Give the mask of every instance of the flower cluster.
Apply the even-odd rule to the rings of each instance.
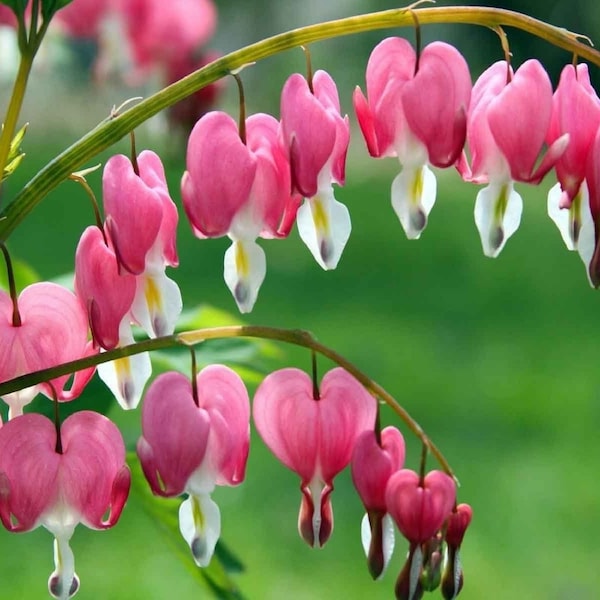
[[[463,587],[459,550],[473,513],[468,505],[456,503],[456,486],[449,472],[406,469],[404,438],[393,426],[380,430],[376,399],[341,366],[328,372],[320,383],[293,367],[272,373],[258,386],[252,406],[243,381],[230,367],[212,364],[190,378],[178,372],[163,373],[152,382],[143,401],[137,454],[153,494],[165,497],[187,496],[179,509],[180,531],[199,567],[210,564],[221,529],[220,510],[211,497],[216,486],[235,486],[244,481],[250,442],[250,418],[270,451],[300,478],[299,535],[312,547],[322,547],[333,533],[333,480],[347,465],[366,511],[360,530],[370,574],[378,579],[388,566],[394,545],[394,523],[409,543],[408,556],[396,582],[396,598],[414,600],[440,586],[445,599],[455,598]],[[366,69],[366,95],[357,87],[352,101],[369,153],[374,157],[396,156],[403,167],[391,185],[392,204],[408,237],[416,240],[425,228],[438,192],[433,168],[455,167],[466,181],[485,184],[475,200],[475,220],[485,255],[496,257],[519,225],[523,204],[514,182],[537,183],[554,167],[559,181],[548,196],[548,208],[568,247],[582,254],[592,286],[600,286],[600,100],[591,86],[586,65],[567,65],[555,93],[541,63],[530,59],[515,71],[505,60],[495,63],[473,83],[465,60],[454,47],[438,41],[416,52],[405,39],[387,38],[374,49]],[[256,238],[286,238],[296,223],[300,236],[322,269],[336,269],[351,232],[349,210],[334,198],[333,184],[343,185],[350,134],[349,117],[342,116],[336,83],[321,69],[312,75],[291,74],[282,89],[280,118],[260,113],[236,122],[223,111],[206,112],[194,125],[187,146],[186,170],[181,179],[182,204],[195,235],[200,238],[229,237],[232,243],[224,257],[224,278],[241,312],[252,311],[266,273],[266,257]],[[166,276],[166,268],[179,265],[176,246],[177,208],[170,195],[160,157],[149,150],[132,156],[114,155],[104,166],[102,185],[105,218],[83,232],[76,250],[74,292],[52,283],[37,283],[17,295],[12,281],[10,293],[0,292],[0,382],[134,343],[134,324],[152,338],[173,334],[183,305],[177,284]],[[2,397],[10,405],[9,421],[0,428],[0,520],[9,531],[28,531],[42,524],[55,535],[55,571],[48,582],[51,595],[64,600],[80,588],[69,541],[78,522],[100,530],[116,524],[131,486],[123,441],[117,427],[101,414],[82,410],[61,423],[22,410],[39,391],[57,402],[76,399],[94,374],[94,368],[77,371],[68,390],[65,375]],[[176,1],[166,21],[157,1],[82,2],[60,13],[63,25],[72,35],[99,37],[108,9],[119,14],[139,70],[160,59],[186,72],[194,49],[213,32],[213,3]],[[123,408],[136,408],[152,370],[148,353],[106,362],[97,370]],[[175,38],[182,53],[163,52]],[[193,25],[192,13],[206,26],[201,33]]]

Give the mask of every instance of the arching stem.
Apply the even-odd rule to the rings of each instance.
[[[9,293],[13,307],[12,318],[12,326],[17,327],[21,326],[22,322],[18,307],[18,297],[12,263],[8,250],[4,244],[0,242],[0,248],[4,256],[7,272],[7,277],[9,288]]]

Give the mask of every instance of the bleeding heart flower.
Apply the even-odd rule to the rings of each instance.
[[[220,533],[220,510],[210,496],[216,485],[237,485],[243,482],[249,448],[249,401],[247,391],[240,377],[232,370],[222,365],[210,365],[197,374],[195,391],[185,375],[173,372],[160,375],[150,386],[142,406],[142,436],[137,443],[137,450],[143,470],[153,492],[157,495],[171,497],[185,493],[189,495],[180,507],[179,516],[181,533],[189,545],[198,566],[208,566]]]
[[[441,582],[442,594],[446,600],[454,600],[460,592],[463,586],[463,582],[464,578],[459,554],[459,550],[466,530],[472,519],[472,510],[469,505],[464,503],[457,506],[448,519],[445,536],[448,547],[448,554]]]
[[[44,282],[31,285],[23,290],[18,299],[18,306],[21,322],[16,326],[13,321],[13,304],[9,295],[0,290],[0,383],[28,373],[82,358],[95,352],[88,338],[88,321],[77,297],[67,289],[52,283]],[[76,372],[70,391],[65,389],[69,376],[62,376],[46,383],[9,394],[2,398],[10,405],[10,418],[21,414],[24,406],[32,401],[39,391],[52,398],[55,392],[58,400],[65,401],[72,400],[80,394],[93,375],[94,367]]]
[[[387,427],[382,430],[378,442],[374,431],[364,431],[356,441],[351,464],[353,482],[367,511],[361,523],[361,535],[363,547],[368,560],[369,571],[375,580],[383,575],[391,557],[394,546],[394,533],[393,522],[387,511],[385,495],[388,481],[392,474],[403,467],[405,456],[405,445],[403,435],[394,427]]]
[[[265,378],[257,390],[254,398],[253,415],[257,430],[268,447],[281,462],[300,476],[302,496],[298,527],[301,537],[312,547],[322,547],[328,539],[333,529],[333,517],[330,495],[333,490],[333,478],[349,464],[357,437],[365,430],[373,429],[376,412],[376,401],[357,380],[342,368],[335,368],[324,376],[317,397],[310,377],[302,371],[290,368],[276,371]]]
[[[74,557],[69,542],[76,526],[80,522],[93,529],[107,529],[116,524],[127,499],[130,485],[130,472],[125,463],[125,449],[119,429],[104,416],[90,411],[81,411],[70,416],[63,422],[58,435],[54,424],[44,416],[34,413],[19,416],[0,427],[0,519],[7,530],[14,532],[25,532],[42,525],[54,535],[55,570],[48,583],[50,593],[53,597],[64,600],[75,594],[79,587],[79,580],[74,569]]]

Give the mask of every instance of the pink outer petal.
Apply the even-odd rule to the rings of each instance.
[[[256,391],[253,404],[253,417],[256,428],[266,445],[285,466],[299,474],[303,482],[308,483],[312,478],[317,467],[318,445],[318,403],[313,400],[311,378],[299,369],[289,368],[277,371],[267,376]]]
[[[184,208],[194,230],[206,237],[218,237],[226,234],[235,215],[248,199],[256,173],[256,161],[249,150],[240,139],[236,123],[229,115],[221,112],[210,112],[203,116],[195,126],[190,135],[187,152],[187,170],[182,180],[182,193]]]
[[[356,438],[364,430],[374,427],[376,402],[357,381],[343,369],[337,368],[328,372],[323,379],[320,392],[320,400],[314,400],[311,379],[306,373],[297,369],[282,369],[264,378],[255,395],[253,413],[255,424],[259,433],[266,444],[280,461],[300,475],[304,484],[310,482],[316,474],[327,483],[349,463]]]
[[[199,410],[193,400],[191,382],[182,373],[169,372],[161,375],[154,380],[147,392],[142,407],[142,436],[138,442],[137,451],[145,474],[155,494],[166,496],[175,496],[182,493],[190,476],[201,464],[205,455],[210,427],[210,418],[207,410]]]
[[[325,164],[329,161],[336,146],[337,125],[334,117],[316,96],[312,94],[304,77],[296,73],[289,77],[284,85],[281,96],[281,117],[283,136],[286,145],[289,149],[293,188],[306,197],[311,197],[316,194],[318,186],[318,177]]]
[[[570,137],[568,147],[556,163],[557,178],[561,184],[561,189],[567,193],[570,201],[576,196],[584,178],[588,154],[596,132],[600,124],[600,100],[591,86],[587,66],[580,63],[575,69],[572,65],[568,65],[563,69],[558,87],[553,97],[553,106],[552,119],[546,138],[547,143],[551,144],[563,134],[568,133]]]
[[[414,76],[416,56],[414,50],[408,41],[402,38],[392,37],[384,40],[374,48],[369,59],[366,74],[368,100],[374,120],[374,124],[377,140],[378,156],[390,156],[395,154],[395,145],[404,134],[406,127],[401,98],[404,86]]]
[[[357,380],[342,368],[338,367],[327,372],[323,378],[320,391],[321,399],[318,404],[320,412],[320,436],[319,459],[321,471],[324,481],[328,482],[349,464],[357,437],[364,431],[374,427],[377,407],[375,400]]]
[[[356,441],[352,458],[352,478],[355,486],[367,511],[377,511],[383,513],[387,511],[385,499],[385,494],[387,483],[392,474],[403,467],[405,456],[405,445],[403,435],[394,427],[386,427],[381,433],[381,446],[377,443],[374,431],[368,430],[363,431]]]
[[[82,411],[72,415],[65,420],[61,428],[63,453],[61,457],[60,474],[60,484],[63,497],[70,507],[81,515],[82,522],[90,528],[103,529],[110,527],[117,522],[128,495],[130,480],[129,471],[125,464],[125,448],[119,429],[107,417],[92,411]],[[109,515],[106,520],[102,517],[109,511]]]
[[[217,485],[236,485],[243,482],[249,449],[250,437],[249,421],[250,417],[250,405],[247,390],[242,380],[234,371],[223,365],[210,365],[202,370],[197,376],[198,398],[200,408],[209,414],[211,426],[211,436],[206,453],[217,473]]]
[[[18,301],[22,324],[18,327],[12,327],[12,305],[9,299],[4,293],[0,294],[0,337],[3,341],[0,345],[0,381],[4,381],[25,373],[50,367],[83,357],[87,351],[88,326],[86,316],[76,296],[69,290],[53,283],[43,282],[28,286],[20,295]],[[62,397],[63,388],[68,376],[54,381],[58,394]]]
[[[469,505],[464,503],[457,506],[455,510],[451,514],[448,520],[445,538],[449,546],[453,546],[455,548],[460,547],[461,544],[466,531],[472,519],[472,510]]]
[[[457,161],[465,143],[467,112],[469,106],[471,90],[471,80],[468,66],[464,58],[454,47],[442,42],[435,42],[425,47],[420,57],[418,70],[414,78],[405,84],[402,93],[402,102],[407,123],[411,130],[427,147],[430,164],[440,167],[448,167]]]
[[[516,72],[512,80],[490,104],[487,113],[490,129],[500,150],[509,163],[512,179],[516,181],[529,182],[532,178],[532,174],[546,136],[552,112],[552,88],[550,80],[542,65],[536,60],[527,60]]]
[[[313,85],[314,95],[327,110],[330,116],[335,123],[336,132],[335,144],[330,157],[332,179],[339,185],[343,186],[345,183],[345,167],[346,157],[350,139],[349,120],[347,116],[342,118],[340,114],[340,106],[337,88],[335,83],[329,74],[322,70],[317,70],[313,77]]]
[[[592,257],[588,266],[588,271],[592,285],[595,287],[600,287],[600,241],[598,233],[600,226],[600,127],[597,132],[589,154],[586,166],[586,180],[589,191],[589,201],[590,209],[595,225],[595,248]]]
[[[487,114],[490,103],[499,95],[506,85],[507,81],[507,65],[505,61],[499,61],[490,66],[477,80],[472,91],[467,123],[467,141],[472,159],[472,173],[466,168],[461,168],[460,172],[465,180],[480,183],[485,183],[489,181],[490,176],[504,175],[504,170],[508,176],[508,166],[505,158],[500,151],[490,129]]]
[[[83,233],[76,250],[75,267],[75,287],[77,295],[87,312],[94,340],[106,350],[116,347],[119,341],[119,324],[130,309],[135,295],[136,285],[135,277],[127,272],[120,276],[115,255],[112,249],[106,246],[103,240],[101,231],[96,226],[90,226]]]
[[[255,156],[257,163],[257,169],[251,193],[252,209],[255,221],[262,224],[261,237],[284,237],[288,235],[295,219],[300,202],[298,197],[291,194],[291,181],[290,168],[286,151],[281,142],[280,123],[273,117],[266,114],[255,114],[248,118],[246,125],[248,147]]]
[[[55,452],[56,434],[52,421],[41,415],[32,413],[17,417],[4,424],[0,429],[0,518],[4,526],[11,531],[26,531],[32,529],[38,525],[43,514],[56,500],[58,493],[58,475],[60,456]],[[16,520],[16,525],[11,519],[11,514]]]
[[[161,225],[163,211],[161,197],[142,178],[135,173],[129,159],[123,155],[115,155],[108,160],[105,166],[103,176],[103,196],[106,218],[106,226],[110,234],[121,265],[136,276],[144,271],[147,254],[155,242]]]
[[[358,122],[367,146],[369,154],[374,157],[381,157],[375,126],[375,119],[367,100],[358,85],[353,94],[353,103]]]
[[[386,503],[388,511],[405,537],[413,544],[420,544],[425,542],[436,534],[450,514],[455,502],[456,491],[454,481],[446,474],[440,471],[431,471],[425,477],[421,488],[418,474],[411,470],[403,469],[393,474],[389,480],[386,491]]]

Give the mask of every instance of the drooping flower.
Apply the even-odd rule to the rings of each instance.
[[[594,139],[600,125],[600,100],[590,82],[587,65],[581,63],[575,67],[569,64],[563,69],[559,83],[553,97],[552,117],[546,139],[549,144],[565,134],[569,134],[569,143],[566,150],[556,163],[556,171],[558,182],[548,193],[548,214],[556,224],[566,245],[569,250],[579,250],[580,235],[583,229],[594,229],[590,207],[590,201],[586,175],[589,154],[593,146]],[[582,258],[588,267],[592,249],[583,248]]]
[[[431,471],[422,480],[416,472],[406,469],[402,469],[393,474],[389,479],[386,490],[386,507],[401,532],[410,543],[408,559],[396,582],[396,597],[408,600],[422,596],[421,572],[423,567],[423,558],[422,545],[435,536],[451,513],[455,503],[456,493],[455,484],[451,477],[440,471]]]
[[[108,160],[103,173],[103,200],[106,214],[105,229],[110,236],[121,272],[126,271],[136,276],[136,293],[131,305],[131,318],[143,328],[150,337],[168,335],[172,333],[182,309],[182,298],[177,284],[166,276],[165,268],[179,266],[176,245],[177,209],[169,194],[163,166],[159,156],[150,151],[143,151],[138,155],[135,167],[125,155],[115,155]]]
[[[190,547],[194,559],[199,566],[208,566],[220,533],[221,522],[219,508],[210,496],[216,485],[238,485],[243,481],[249,448],[249,401],[247,391],[240,377],[232,370],[222,365],[210,365],[197,374],[195,391],[187,377],[176,372],[165,373],[156,378],[148,390],[142,408],[142,436],[137,443],[137,450],[144,473],[154,494],[171,497],[185,493],[189,496],[182,504],[179,511],[180,531]]]
[[[69,542],[76,526],[80,522],[92,529],[107,529],[116,524],[127,499],[130,485],[130,474],[125,462],[125,448],[119,429],[104,416],[90,411],[82,411],[69,416],[61,426],[59,438],[53,422],[41,415],[32,413],[14,418],[0,428],[0,519],[5,528],[12,532],[25,532],[42,525],[54,535],[55,570],[49,578],[48,585],[52,597],[64,600],[76,593],[80,583],[74,568],[74,557]]]
[[[94,352],[92,344],[88,342],[88,321],[76,296],[70,291],[54,283],[44,282],[30,285],[21,292],[18,299],[18,308],[20,315],[20,324],[13,323],[13,304],[9,295],[0,290],[0,383],[28,373],[82,358]],[[93,375],[94,367],[76,372],[70,390],[65,389],[69,376],[61,376],[49,382],[15,392],[2,397],[10,407],[10,418],[21,414],[24,406],[31,402],[39,391],[52,398],[55,392],[57,399],[63,401],[72,400],[79,396]]]
[[[356,441],[351,464],[353,482],[367,511],[362,521],[361,528],[362,543],[368,560],[369,571],[375,580],[382,576],[389,562],[394,546],[394,531],[393,522],[387,511],[385,496],[387,483],[392,474],[403,467],[405,455],[405,445],[403,435],[394,427],[387,427],[382,430],[378,441],[374,431],[364,431]]]
[[[334,198],[332,182],[342,186],[345,182],[345,162],[350,136],[348,116],[342,117],[336,84],[328,73],[318,69],[310,83],[300,74],[292,74],[284,85],[281,96],[281,115],[283,139],[289,153],[293,190],[304,197],[305,201],[298,211],[297,220],[299,234],[322,269],[335,269],[351,232],[351,224],[348,209]]]
[[[233,242],[224,259],[224,278],[241,312],[249,312],[253,307],[266,272],[266,258],[263,250],[255,241],[256,237],[271,238],[287,237],[292,227],[300,199],[290,193],[290,179],[289,166],[279,133],[280,125],[274,117],[264,114],[252,115],[245,122],[246,140],[241,139],[237,124],[228,114],[220,112],[210,112],[198,121],[189,138],[187,153],[187,170],[183,176],[181,186],[184,207],[196,236],[202,238],[228,235]]]
[[[442,594],[446,600],[455,600],[463,586],[463,575],[459,553],[460,548],[466,531],[472,519],[472,510],[469,505],[464,503],[458,505],[448,518],[445,537],[448,548],[448,553],[441,583]]]
[[[465,143],[467,114],[471,91],[471,80],[468,66],[464,58],[454,47],[442,42],[435,42],[426,46],[418,58],[409,41],[395,37],[383,41],[375,47],[369,59],[366,72],[367,98],[358,87],[353,97],[356,114],[370,154],[375,157],[397,156],[403,168],[392,184],[392,203],[408,239],[418,239],[427,223],[427,219],[436,197],[436,179],[428,165],[444,168],[451,166],[459,160]]]
[[[461,174],[466,181],[490,184],[478,193],[475,208],[475,221],[480,234],[484,255],[491,257],[497,257],[508,239],[519,227],[522,210],[522,198],[514,189],[514,181],[538,184],[547,172],[551,169],[568,146],[568,134],[562,135],[551,144],[543,158],[538,162],[551,120],[552,110],[552,88],[550,80],[542,65],[536,60],[528,60],[513,74],[512,68],[504,61],[496,62],[482,74],[474,85],[468,119],[467,140],[472,158],[472,169],[464,161],[461,165]]]
[[[328,539],[333,529],[333,515],[330,498],[334,477],[349,464],[357,437],[365,430],[373,429],[376,412],[375,400],[358,381],[342,368],[335,368],[324,375],[317,398],[310,377],[301,370],[290,368],[277,371],[267,376],[257,390],[254,398],[253,415],[256,428],[267,446],[282,463],[300,476],[302,496],[298,525],[300,536],[312,547],[322,547]]]

